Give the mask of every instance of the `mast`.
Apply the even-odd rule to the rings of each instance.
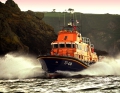
[[[60,12],[58,12],[59,20],[58,19],[59,23],[59,30],[60,28]]]
[[[65,11],[63,12],[64,14],[64,28],[65,26]]]
[[[82,13],[80,13],[80,31],[82,35]]]

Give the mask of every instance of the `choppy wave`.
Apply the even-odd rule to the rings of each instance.
[[[79,78],[71,78],[49,79],[23,79],[7,80],[0,80],[0,92],[5,93],[23,93],[119,93],[120,91],[120,77],[116,76],[112,76],[96,77],[91,77],[87,76],[89,77]]]

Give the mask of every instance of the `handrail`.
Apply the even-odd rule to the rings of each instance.
[[[82,37],[82,41],[87,44],[91,45],[90,39],[86,37]]]

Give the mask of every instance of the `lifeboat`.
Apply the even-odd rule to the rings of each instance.
[[[52,42],[51,43],[51,50],[50,55],[44,55],[38,56],[38,59],[40,62],[44,71],[46,72],[48,77],[52,77],[57,75],[57,71],[79,71],[83,70],[87,68],[93,64],[94,64],[98,61],[98,57],[95,51],[94,50],[94,45],[92,44],[91,43],[90,39],[86,37],[82,37],[81,33],[77,31],[76,26],[73,25],[70,27],[71,29],[72,30],[68,29],[66,30],[65,28],[59,31],[58,36],[56,41]]]

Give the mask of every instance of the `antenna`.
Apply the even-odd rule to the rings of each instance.
[[[59,29],[60,27],[60,12],[58,12],[59,20]]]
[[[74,10],[72,8],[71,12],[72,16],[72,21],[71,19],[72,23],[72,28],[74,25]]]
[[[64,14],[64,27],[65,25],[65,11],[63,12]]]

